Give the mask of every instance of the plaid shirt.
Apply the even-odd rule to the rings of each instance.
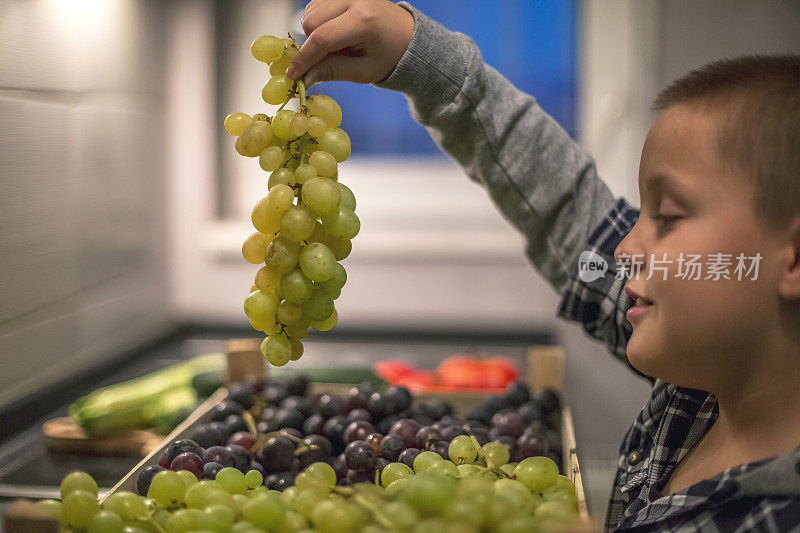
[[[679,387],[645,375],[654,385],[652,394],[626,435],[620,447],[620,458],[605,522],[605,530],[628,531],[706,531],[710,532],[771,531],[777,532],[800,531],[800,446],[788,454],[734,467],[671,495],[662,496],[661,491],[677,465],[713,424],[718,414],[717,400],[707,392]],[[590,335],[604,342],[614,355],[631,367],[626,355],[626,347],[632,328],[625,315],[634,302],[623,290],[627,279],[617,279],[613,251],[632,228],[640,213],[621,198],[589,238],[587,248],[605,259],[610,267],[603,277],[587,283],[575,278],[565,287],[558,313],[560,317],[580,322]]]

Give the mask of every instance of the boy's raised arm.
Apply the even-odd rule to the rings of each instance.
[[[302,58],[296,75],[308,72],[313,81],[336,79],[364,82],[405,93],[414,119],[426,127],[434,140],[464,168],[470,178],[482,184],[503,214],[527,239],[526,253],[548,282],[563,296],[558,316],[581,322],[588,333],[607,344],[611,352],[627,363],[625,349],[631,328],[624,315],[632,300],[623,292],[624,280],[614,280],[613,251],[639,216],[622,198],[618,202],[598,175],[593,160],[531,97],[515,88],[512,83],[483,61],[480,51],[469,37],[446,29],[403,1],[399,6],[384,0],[313,0],[307,11],[309,41],[313,41],[315,30],[331,31],[323,36],[336,44],[327,48],[341,53],[326,56],[315,43],[312,52]],[[582,252],[594,248],[609,261],[610,274],[587,284],[578,278],[578,261]],[[379,52],[395,59],[392,65],[374,58]],[[371,30],[357,27],[366,19],[375,25]],[[602,221],[619,231],[599,231]],[[323,22],[322,13],[337,17]],[[381,37],[387,33],[398,34],[390,38]],[[398,53],[399,42],[404,44],[403,51]],[[409,27],[409,13],[414,16]]]

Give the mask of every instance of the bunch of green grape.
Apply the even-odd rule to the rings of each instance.
[[[330,96],[317,94],[306,97],[303,82],[287,79],[286,70],[300,49],[293,40],[262,35],[251,44],[251,52],[256,59],[269,65],[270,78],[262,89],[262,97],[267,104],[281,106],[273,115],[234,113],[227,116],[223,124],[227,132],[238,137],[234,148],[243,156],[258,158],[260,167],[269,174],[266,196],[258,201],[252,211],[252,223],[257,231],[244,241],[242,253],[247,262],[263,265],[255,276],[255,283],[244,303],[244,309],[254,329],[267,333],[261,347],[262,353],[272,365],[282,366],[303,356],[302,340],[310,327],[320,331],[329,331],[338,323],[338,315],[334,305],[346,281],[346,272],[340,262],[351,253],[351,241],[360,231],[360,221],[355,213],[356,201],[352,191],[338,180],[338,165],[351,155],[350,137],[341,128],[342,110]],[[300,100],[298,111],[283,108],[296,97]]]
[[[92,533],[130,533],[153,532],[180,533],[284,533],[307,532],[333,533],[424,532],[479,532],[518,533],[534,531],[557,531],[578,521],[578,504],[573,483],[559,474],[554,462],[545,457],[526,458],[517,464],[507,464],[508,451],[502,444],[478,446],[467,438],[457,437],[450,445],[450,461],[431,451],[421,452],[413,461],[413,468],[401,462],[390,463],[374,474],[376,483],[357,483],[350,487],[336,486],[337,474],[331,465],[320,462],[311,464],[295,478],[294,485],[281,492],[264,488],[262,474],[255,470],[244,473],[230,467],[221,469],[214,480],[198,480],[191,472],[164,470],[152,477],[146,499],[131,492],[115,492],[100,505],[97,498],[97,485],[88,474],[75,472],[65,478],[61,486],[62,501],[46,500],[36,503],[43,511],[58,519],[64,531]]]

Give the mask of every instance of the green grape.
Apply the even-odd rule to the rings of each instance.
[[[277,290],[280,285],[280,275],[270,270],[267,266],[260,268],[255,277],[255,288],[264,292],[271,291],[273,292]]]
[[[513,476],[514,470],[516,467],[518,463],[514,462],[510,462],[500,466],[499,468],[504,472],[510,476]]]
[[[391,494],[395,494],[403,491],[411,478],[402,478],[396,480],[387,486],[386,489],[387,493]]]
[[[322,223],[326,231],[330,236],[342,239],[352,239],[357,235],[360,230],[360,221],[353,211],[340,206],[337,210],[330,214],[322,216]]]
[[[294,324],[300,321],[302,317],[302,309],[299,304],[286,299],[283,299],[278,305],[276,316],[280,323],[286,325]]]
[[[317,178],[317,172],[316,168],[309,164],[300,164],[295,171],[295,179],[298,184],[303,185],[303,190],[307,182],[316,178]]]
[[[497,532],[500,533],[528,533],[532,531],[542,531],[539,529],[540,523],[533,517],[522,514],[520,515],[514,516],[507,520],[505,520],[498,525]]]
[[[254,206],[251,217],[253,226],[260,232],[266,234],[272,234],[276,232],[280,229],[280,223],[281,215],[275,212],[271,212],[268,208],[268,197],[264,197]]]
[[[388,503],[382,508],[382,512],[393,526],[399,530],[407,530],[413,527],[419,520],[419,516],[415,509],[405,502],[401,500],[396,500]]]
[[[272,135],[272,131],[269,123],[262,121],[255,121],[245,128],[238,140],[241,142],[240,151],[243,155],[250,157],[258,157],[265,148],[269,146]]]
[[[333,213],[338,207],[342,197],[342,193],[338,183],[332,181],[326,178],[312,178],[304,183],[301,191],[303,203],[316,213],[323,215]]]
[[[148,492],[147,497],[155,501],[158,506],[167,509],[175,509],[183,504],[186,491],[186,486],[180,477],[175,471],[165,470],[157,473],[152,480]]]
[[[187,489],[184,497],[187,507],[197,509],[202,509],[206,507],[206,502],[211,502],[211,495],[216,492],[224,492],[213,480],[202,480],[188,488]]]
[[[268,199],[268,209],[274,212],[282,214],[286,213],[292,206],[295,197],[294,192],[290,186],[282,184],[273,186],[270,190],[267,197]]]
[[[474,464],[460,464],[456,466],[459,473],[459,477],[463,477],[480,473],[486,470],[482,467]]]
[[[453,477],[459,477],[459,473],[458,469],[454,463],[448,460],[443,460],[441,461],[435,462],[428,467],[427,472],[432,472],[436,473],[443,474]]]
[[[88,492],[97,496],[98,492],[98,488],[97,484],[91,476],[84,472],[77,471],[69,474],[62,480],[60,487],[60,493],[62,501],[66,495],[76,490],[80,490]]]
[[[266,267],[274,273],[282,275],[294,269],[298,262],[300,257],[301,247],[299,243],[285,238],[284,233],[282,232],[270,243],[265,257]]]
[[[75,489],[69,491],[63,499],[61,508],[64,524],[75,529],[83,528],[87,527],[92,518],[100,509],[96,494],[79,489]]]
[[[299,488],[291,503],[293,510],[309,521],[312,517],[313,510],[317,502],[327,497],[328,491],[322,492],[313,489],[299,490]]]
[[[250,320],[251,326],[252,327],[257,330],[265,333],[268,335],[280,332],[282,327],[273,319],[269,319],[267,320]]]
[[[242,248],[242,254],[246,261],[253,264],[257,264],[264,263],[267,247],[274,237],[272,234],[267,235],[260,232],[255,232],[248,237],[244,242]]]
[[[43,512],[47,515],[51,517],[56,518],[60,521],[62,520],[62,502],[52,499],[46,499],[44,500],[40,500],[35,503],[36,508]]]
[[[299,323],[287,325],[285,329],[286,333],[293,339],[299,341],[307,336],[309,325],[310,327],[310,322],[307,318],[303,317]]]
[[[277,309],[278,299],[274,292],[264,292],[257,290],[250,294],[244,301],[244,309],[245,313],[250,319],[257,320],[266,320],[274,318]]]
[[[321,241],[333,252],[337,261],[341,261],[348,257],[352,249],[352,242],[348,239],[342,239],[328,235]]]
[[[286,336],[281,333],[268,336],[262,343],[261,348],[262,353],[269,363],[275,366],[283,366],[291,360],[292,350],[291,344]]]
[[[575,486],[573,482],[567,477],[563,475],[559,475],[557,479],[555,484],[548,489],[557,490],[563,490],[573,494],[575,494]]]
[[[244,113],[232,113],[227,116],[224,121],[224,128],[228,133],[237,137],[241,135],[248,126],[254,122],[253,118]]]
[[[273,134],[279,138],[287,141],[293,138],[290,131],[290,124],[297,112],[290,110],[281,110],[276,113],[272,120],[272,128]]]
[[[315,225],[314,229],[312,233],[306,241],[307,245],[314,242],[322,242],[325,237],[325,230],[320,221],[315,221]]]
[[[449,457],[453,463],[458,464],[473,463],[477,457],[477,450],[470,437],[465,435],[459,435],[451,441],[448,449]]]
[[[105,510],[101,510],[92,517],[87,528],[87,533],[122,533],[125,525],[123,519],[115,512]]]
[[[313,243],[304,247],[301,252],[299,264],[302,271],[309,279],[315,282],[324,282],[329,280],[334,276],[336,262],[333,254],[323,243]]]
[[[225,505],[213,504],[204,509],[202,520],[202,527],[218,533],[229,533],[235,522],[235,512]]]
[[[311,115],[317,116],[325,122],[327,128],[338,128],[342,120],[342,112],[340,107],[336,101],[328,95],[317,94],[308,97],[306,101],[306,105]]]
[[[488,463],[490,462],[492,466],[499,467],[507,463],[510,458],[509,450],[507,446],[497,441],[492,441],[483,445],[482,449]]]
[[[269,116],[265,114],[261,113],[257,113],[252,116],[254,122],[255,121],[260,121],[269,122],[270,120]]]
[[[313,290],[313,282],[299,269],[295,269],[285,274],[281,279],[281,291],[287,300],[298,304],[306,301],[312,296]]]
[[[164,527],[167,533],[187,533],[197,529],[201,524],[204,516],[203,512],[195,508],[177,510],[170,515]]]
[[[313,475],[318,476],[327,481],[329,487],[333,487],[336,483],[336,474],[332,466],[327,463],[321,462],[315,462],[308,466],[305,470],[306,473]]]
[[[354,212],[356,208],[356,200],[354,195],[352,191],[345,185],[337,181],[338,186],[340,190],[340,204],[344,207]]]
[[[326,492],[331,488],[326,478],[305,472],[304,472],[297,475],[295,479],[295,486],[300,490],[304,490],[308,489],[315,490],[319,492]]]
[[[568,502],[557,500],[551,501],[544,501],[536,508],[535,517],[540,520],[550,519],[554,519],[566,522],[573,520],[577,518],[577,510]]]
[[[310,321],[319,322],[323,321],[330,317],[335,310],[333,299],[323,291],[314,290],[309,298],[302,303],[303,314],[308,317]]]
[[[380,482],[382,486],[387,487],[393,482],[399,479],[408,478],[414,476],[414,471],[409,467],[403,463],[397,462],[393,462],[384,467],[380,476]]]
[[[265,35],[254,40],[251,45],[251,50],[253,57],[259,61],[266,63],[271,63],[279,59],[284,54],[285,45],[281,39],[271,35]]]
[[[247,484],[245,480],[245,475],[237,469],[232,467],[225,467],[219,471],[215,480],[220,487],[231,494],[246,494]]]
[[[279,75],[285,75],[288,67],[297,55],[298,50],[289,43],[285,49],[281,57],[272,64],[269,70],[270,74],[274,76]]]
[[[316,220],[312,213],[307,207],[300,205],[294,205],[281,217],[281,233],[285,238],[296,242],[303,241],[311,235],[314,229]]]
[[[324,331],[329,331],[335,327],[338,323],[338,314],[335,308],[333,312],[327,319],[320,321],[312,321],[309,325],[315,329],[315,330],[323,332]]]
[[[273,530],[281,525],[286,519],[288,509],[280,494],[275,492],[269,492],[269,493],[255,497],[246,504],[242,510],[242,514],[245,520],[257,527],[265,529]]]
[[[530,457],[522,460],[515,469],[514,474],[515,478],[524,485],[531,491],[540,492],[550,486],[555,484],[558,478],[558,467],[552,460],[546,457],[541,456],[539,457]]]
[[[316,138],[322,135],[327,127],[325,121],[321,118],[312,114],[308,119],[306,126],[306,129],[310,137]]]
[[[451,476],[428,472],[424,472],[409,479],[402,495],[403,499],[423,515],[433,515],[441,512],[445,506],[452,498],[455,491],[456,481]]]
[[[423,451],[415,457],[412,464],[415,472],[419,474],[428,470],[433,463],[443,460],[437,453],[430,451]]]
[[[443,518],[451,522],[463,522],[480,526],[485,519],[483,502],[477,498],[466,498],[455,496],[453,500],[447,504],[442,515]],[[471,465],[461,465],[464,466],[473,466]]]
[[[249,470],[245,475],[245,481],[248,489],[253,489],[262,485],[263,481],[263,475],[257,470]]]
[[[546,489],[541,493],[544,501],[562,501],[571,505],[577,513],[578,507],[578,501],[574,491],[569,491],[568,489],[558,488],[551,486]]]
[[[292,118],[290,122],[290,126],[289,130],[292,139],[299,137],[306,133],[307,123],[308,120],[306,116],[300,113],[296,113]]]
[[[304,352],[304,347],[301,341],[292,337],[288,337],[292,349],[292,353],[289,360],[294,361],[299,360],[302,356]]]
[[[284,167],[282,167],[272,172],[268,181],[268,187],[270,190],[277,185],[283,185],[294,186],[296,183],[296,179],[293,171]]]
[[[353,531],[357,531],[359,527],[359,516],[358,509],[352,504],[340,499],[336,500],[327,499],[321,502],[315,506],[312,515],[312,521],[316,529],[323,533],[349,533]]]
[[[498,523],[518,513],[530,513],[532,509],[531,503],[530,494],[521,494],[515,491],[509,490],[507,491],[490,493],[486,506],[487,521],[490,523]]]
[[[271,77],[262,89],[262,97],[266,103],[273,105],[280,105],[289,99],[293,84],[285,75],[278,75]]]
[[[230,533],[266,533],[264,529],[259,528],[255,528],[253,525],[245,521],[235,523]]]
[[[315,288],[330,293],[334,293],[341,290],[345,286],[347,279],[347,274],[345,268],[338,262],[334,264],[332,276],[327,280],[317,284]]]
[[[331,176],[337,172],[337,162],[333,155],[325,151],[318,150],[313,152],[309,158],[309,164],[315,168],[318,176],[325,177]]]
[[[262,169],[269,172],[272,172],[278,169],[283,163],[286,157],[283,149],[278,146],[269,146],[263,150],[259,156],[259,164]]]
[[[105,510],[111,511],[115,513],[125,520],[128,521],[147,516],[147,507],[143,498],[136,494],[126,491],[120,491],[109,496],[104,502],[102,506]],[[191,476],[191,473],[187,471]]]
[[[330,153],[335,159],[339,163],[343,162],[348,159],[351,153],[351,142],[349,136],[345,131],[338,128],[334,129],[328,128],[318,140],[318,144],[319,150]]]

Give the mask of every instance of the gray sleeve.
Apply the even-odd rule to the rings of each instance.
[[[407,97],[412,117],[426,128],[438,145],[461,165],[471,179],[483,185],[500,211],[527,239],[526,253],[534,265],[557,291],[561,292],[577,273],[577,261],[590,233],[614,206],[615,200],[605,183],[598,178],[594,162],[549,115],[540,108],[533,97],[516,89],[512,83],[483,61],[479,49],[469,37],[446,29],[405,2],[400,2],[414,16],[415,28],[408,48],[392,74],[377,86],[402,92]]]

